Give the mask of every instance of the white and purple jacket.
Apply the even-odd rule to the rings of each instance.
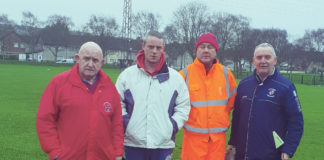
[[[177,132],[184,124],[187,121],[190,109],[189,93],[185,82],[179,73],[173,69],[167,67],[165,62],[160,71],[156,75],[152,76],[137,65],[132,66],[124,70],[119,76],[116,83],[116,87],[121,97],[122,112],[124,123],[125,136],[124,141],[125,146],[154,149],[157,148],[174,148],[175,144],[174,139]]]

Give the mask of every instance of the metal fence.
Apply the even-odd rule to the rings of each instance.
[[[323,75],[319,74],[310,74],[292,73],[280,73],[284,76],[291,81],[296,84],[314,85],[324,85],[324,79]],[[242,73],[237,72],[233,72],[234,75],[236,79],[241,79],[247,76],[252,74],[252,72],[240,72]]]

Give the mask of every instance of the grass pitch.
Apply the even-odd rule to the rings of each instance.
[[[48,159],[47,155],[41,150],[36,132],[35,123],[36,116],[41,95],[43,91],[53,76],[71,68],[71,66],[49,66],[0,64],[0,160],[42,160]],[[296,85],[302,107],[304,118],[304,133],[301,142],[293,159],[298,160],[306,160],[310,159],[315,160],[323,159],[324,155],[323,149],[324,147],[324,129],[322,125],[324,124],[324,99],[324,86],[316,86]],[[177,135],[173,159],[180,159],[183,132],[181,130]],[[104,68],[105,73],[115,82],[120,72],[118,69],[108,69]]]

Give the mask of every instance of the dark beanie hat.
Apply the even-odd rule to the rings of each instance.
[[[217,53],[219,48],[218,43],[216,37],[217,36],[215,36],[211,33],[207,32],[209,33],[202,34],[198,39],[195,46],[195,51],[197,51],[198,46],[202,43],[209,43],[213,45]]]

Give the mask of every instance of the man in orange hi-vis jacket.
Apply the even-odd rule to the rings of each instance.
[[[234,76],[229,69],[219,63],[216,57],[218,50],[218,44],[215,36],[209,32],[201,35],[198,39],[195,46],[196,53],[196,57],[193,63],[179,72],[185,80],[189,90],[191,107],[189,118],[184,127],[184,132],[181,157],[184,160],[224,160],[225,154],[225,145],[226,137],[225,133],[228,129],[230,124],[229,116],[234,104],[234,100],[236,95],[236,84]]]

